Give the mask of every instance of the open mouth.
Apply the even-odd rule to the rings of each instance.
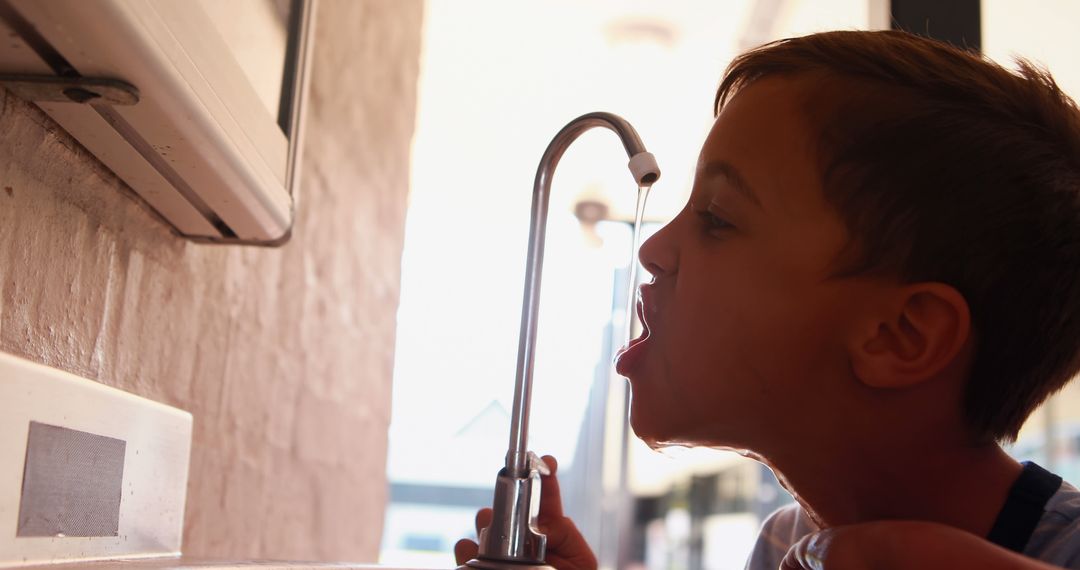
[[[621,374],[625,375],[624,371],[630,366],[630,362],[636,359],[643,350],[636,348],[650,338],[651,332],[646,316],[656,311],[650,300],[651,293],[646,284],[638,288],[637,301],[634,308],[642,327],[641,334],[628,342],[626,346],[620,349],[615,356],[616,369]]]
[[[646,302],[644,288],[639,288],[635,305],[635,311],[642,328],[641,334],[636,338],[631,340],[627,346],[630,347],[645,340],[649,337],[650,331],[646,316]]]

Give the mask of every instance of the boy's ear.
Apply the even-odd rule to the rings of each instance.
[[[854,338],[850,351],[854,373],[863,384],[877,388],[899,388],[913,386],[934,377],[955,360],[968,340],[971,328],[969,307],[963,296],[953,287],[940,283],[917,283],[899,289],[893,299],[874,316],[862,335]]]

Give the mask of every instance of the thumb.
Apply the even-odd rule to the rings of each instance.
[[[478,544],[468,539],[462,539],[457,542],[454,547],[454,553],[457,565],[463,565],[468,561],[476,557],[478,553]]]
[[[556,460],[553,456],[547,455],[542,458],[550,470],[550,474],[541,477],[541,501],[539,511],[539,518],[546,519],[552,518],[557,519],[563,517],[563,511],[560,487],[556,475],[558,468],[558,464]]]

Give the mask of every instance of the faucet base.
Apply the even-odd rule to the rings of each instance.
[[[456,570],[468,570],[472,569],[483,570],[556,570],[554,567],[544,564],[537,565],[525,563],[518,563],[503,561],[480,559],[473,559],[468,561],[465,565],[459,566]]]

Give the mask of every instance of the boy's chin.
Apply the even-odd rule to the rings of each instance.
[[[632,408],[630,415],[630,425],[636,436],[654,450],[674,446],[685,446],[690,447],[699,444],[688,437],[685,426],[680,426],[674,421],[665,421],[667,418],[659,418],[652,414],[648,414]]]
[[[694,424],[685,416],[664,417],[638,409],[635,405],[631,410],[629,423],[635,435],[651,448],[657,450],[669,447],[705,447],[730,450],[747,451],[752,447],[746,438],[731,432],[734,426],[706,425]]]
[[[656,429],[658,428],[655,421],[649,419],[643,414],[636,409],[636,406],[632,406],[629,418],[629,424],[636,437],[653,447],[653,442],[657,440],[660,436],[661,430]]]

